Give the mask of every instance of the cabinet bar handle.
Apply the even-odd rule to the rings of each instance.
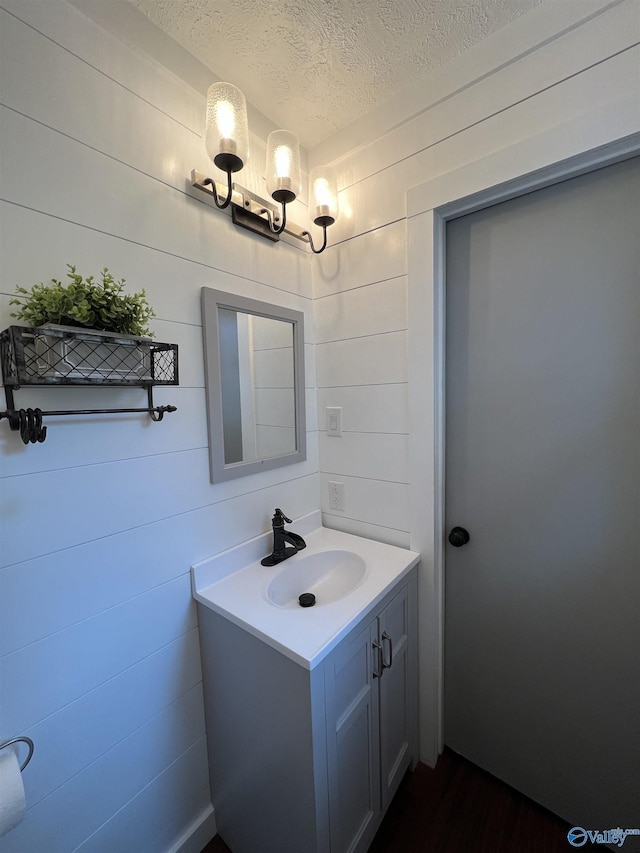
[[[377,651],[377,656],[378,660],[377,667],[373,669],[373,677],[377,678],[381,677],[384,667],[384,663],[382,659],[382,647],[377,641],[373,641],[372,644],[373,649]]]
[[[382,667],[383,669],[391,667],[393,662],[393,646],[391,637],[385,632],[382,633],[382,637],[383,645],[385,640],[388,641],[389,647],[389,655],[388,664],[385,660],[384,652],[382,655]]]

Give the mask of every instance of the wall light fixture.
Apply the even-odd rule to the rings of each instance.
[[[249,156],[247,112],[245,98],[241,91],[231,84],[220,82],[209,87],[207,97],[205,143],[207,152],[214,165],[226,173],[226,196],[222,198],[224,188],[213,178],[205,176],[196,169],[191,172],[191,185],[206,193],[218,208],[223,209],[231,205],[233,223],[276,242],[284,232],[310,244],[311,249],[316,255],[327,247],[327,227],[334,223],[338,216],[337,181],[330,166],[317,167],[311,171],[309,182],[309,208],[314,223],[323,229],[323,241],[319,249],[315,247],[311,232],[287,221],[287,205],[295,200],[301,189],[299,144],[296,135],[283,129],[271,132],[267,139],[266,186],[275,206],[232,181],[232,175],[242,170]]]
[[[232,174],[241,170],[249,156],[247,111],[244,95],[238,88],[228,83],[220,82],[212,85],[208,88],[206,112],[205,146],[209,156],[215,165],[227,174],[227,195],[224,201],[220,201],[215,182],[209,178],[204,183],[212,188],[212,193],[216,206],[224,210],[232,200]]]

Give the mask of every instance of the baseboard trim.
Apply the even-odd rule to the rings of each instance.
[[[198,816],[180,838],[170,849],[167,853],[200,853],[207,844],[216,834],[217,830],[213,805],[209,804]]]

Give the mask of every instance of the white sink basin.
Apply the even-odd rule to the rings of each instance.
[[[282,607],[299,607],[299,596],[303,593],[313,593],[316,598],[316,606],[332,603],[339,600],[352,591],[360,584],[365,575],[366,565],[363,558],[351,551],[341,550],[329,550],[316,553],[292,556],[269,583],[266,589],[266,597],[272,604]]]

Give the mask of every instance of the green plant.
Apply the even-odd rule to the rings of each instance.
[[[101,280],[96,283],[93,276],[85,278],[76,271],[76,266],[68,264],[70,284],[54,279],[49,283],[38,283],[29,290],[19,285],[16,289],[18,296],[11,299],[10,304],[20,306],[11,316],[33,326],[40,326],[53,323],[71,326],[84,327],[137,336],[153,336],[146,323],[156,315],[147,302],[145,290],[132,294],[123,293],[125,278],[117,282],[106,267],[100,272]]]

